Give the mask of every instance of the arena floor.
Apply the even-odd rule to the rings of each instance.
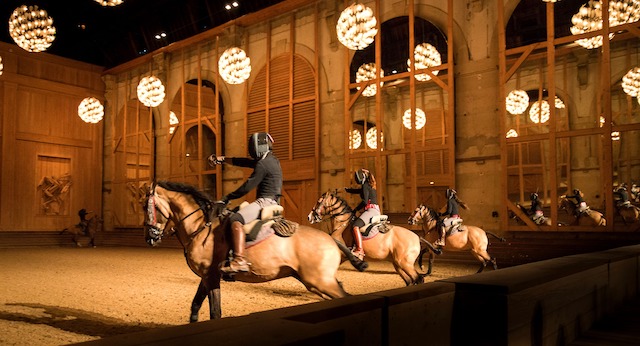
[[[109,247],[87,248],[50,247],[3,249],[0,253],[0,345],[61,345],[104,338],[115,335],[184,324],[188,321],[189,307],[200,279],[188,269],[181,249]],[[288,278],[262,284],[222,283],[222,311],[224,317],[244,315],[255,312],[314,302],[322,299],[307,291],[296,279]],[[345,290],[352,294],[361,294],[401,287],[405,284],[388,262],[371,262],[368,270],[362,273],[355,271],[348,262],[341,266],[338,279],[343,283]],[[477,270],[477,264],[455,264],[436,261],[433,274],[425,281],[433,281],[454,276],[471,275]],[[205,305],[200,313],[200,320],[208,320],[208,310]]]

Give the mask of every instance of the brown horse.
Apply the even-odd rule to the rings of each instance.
[[[89,241],[88,245],[95,248],[95,238],[98,231],[103,222],[102,218],[96,215],[88,219],[87,222],[86,231],[81,224],[75,224],[67,227],[62,230],[59,234],[69,233],[73,235],[72,239],[77,247],[81,247],[80,237],[85,236],[89,236]]]
[[[497,269],[496,259],[491,257],[487,251],[489,243],[487,235],[488,234],[502,241],[506,241],[506,239],[495,234],[484,230],[475,226],[463,225],[459,227],[459,231],[447,236],[446,241],[446,245],[442,248],[446,251],[471,251],[472,255],[482,263],[477,273],[482,272],[489,262],[493,265],[493,269]],[[407,222],[412,225],[422,223],[423,238],[436,240],[439,232],[432,232],[438,223],[438,211],[421,204],[413,211]],[[434,257],[431,251],[429,258],[429,264],[427,273],[431,273]]]
[[[631,224],[636,222],[640,220],[640,208],[632,204],[629,203],[625,205],[616,205],[616,209],[618,213],[623,219],[624,224]]]
[[[222,205],[211,202],[210,198],[189,185],[169,182],[159,182],[151,185],[145,201],[145,236],[147,243],[153,246],[160,242],[165,233],[176,234],[178,239],[183,246],[187,263],[193,272],[202,278],[192,303],[190,321],[195,322],[198,318],[198,312],[205,298],[209,299],[210,319],[221,318],[220,289],[220,279],[253,283],[260,283],[287,277],[295,277],[310,291],[325,299],[344,297],[348,295],[335,277],[341,262],[341,251],[334,240],[324,232],[305,226],[299,226],[293,234],[287,237],[272,235],[245,250],[245,256],[251,264],[250,271],[236,274],[232,277],[223,277],[217,266],[227,258],[230,249],[225,239],[225,232],[228,216],[232,213]]]
[[[568,213],[566,214],[572,215],[575,219],[573,225],[588,226],[606,226],[606,221],[602,213],[591,209],[587,209],[581,216],[576,215],[576,211],[577,207],[572,201],[563,196],[560,198],[559,209],[564,210]]]
[[[416,263],[423,253],[429,249],[438,252],[432,245],[408,229],[397,226],[393,227],[384,233],[379,233],[371,238],[363,238],[363,249],[367,258],[390,261],[407,286],[413,284],[422,283],[426,274],[417,272]],[[325,217],[331,220],[331,237],[340,243],[344,243],[348,246],[353,246],[352,224],[354,220],[354,212],[345,200],[334,192],[328,191],[321,196],[308,216],[309,222],[314,223],[323,221]]]

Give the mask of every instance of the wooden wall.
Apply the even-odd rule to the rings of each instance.
[[[102,204],[101,200],[103,123],[93,124],[84,123],[77,113],[77,107],[84,98],[92,96],[104,102],[104,85],[101,78],[103,68],[43,53],[29,53],[14,45],[0,42],[0,53],[4,67],[0,80],[0,151],[1,155],[0,196],[0,231],[22,230],[26,231],[59,230],[78,221],[78,212],[81,208],[100,213]]]

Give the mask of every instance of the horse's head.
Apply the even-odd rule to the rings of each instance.
[[[326,208],[329,204],[328,203],[329,199],[333,196],[330,190],[321,195],[314,206],[311,211],[308,215],[308,220],[311,224],[316,223],[322,221],[323,216],[326,214]]]
[[[145,214],[144,218],[145,240],[149,245],[154,246],[160,243],[168,224],[170,223],[170,217],[172,214],[168,201],[161,197],[156,190],[156,184],[151,184],[146,195],[144,206]]]
[[[417,224],[418,222],[422,220],[423,216],[428,210],[427,211],[428,208],[422,204],[421,204],[417,207],[416,207],[408,219],[408,224],[413,225]]]

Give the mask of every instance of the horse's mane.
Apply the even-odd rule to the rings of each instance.
[[[347,212],[353,214],[354,212],[353,210],[346,200],[346,199],[341,196],[340,196],[333,192],[329,191],[328,194],[333,197],[335,198],[342,203],[345,207]]]
[[[433,208],[430,207],[426,205],[422,205],[425,207],[430,218],[437,221],[439,217],[439,213]]]
[[[211,197],[207,194],[203,192],[198,190],[194,187],[190,185],[183,183],[167,181],[158,181],[157,185],[165,189],[176,192],[185,193],[191,195],[199,206],[204,210],[207,210],[212,203]]]

